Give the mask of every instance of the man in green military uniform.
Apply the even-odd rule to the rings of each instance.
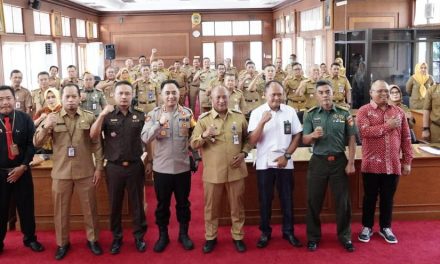
[[[302,81],[306,80],[306,79],[302,74],[302,67],[300,63],[296,62],[294,62],[292,68],[293,74],[287,76],[283,83],[284,89],[285,89],[285,93],[287,96],[287,104],[292,107],[297,111],[298,111],[305,108],[305,103],[306,99],[304,95],[298,95],[297,90],[300,85]]]
[[[304,108],[308,110],[309,109],[313,107],[317,106],[318,103],[315,97],[316,91],[316,84],[320,77],[319,65],[314,64],[310,70],[310,77],[307,79],[301,82],[301,83],[297,90],[297,95],[300,96],[304,96],[305,98],[305,103]]]
[[[350,226],[351,218],[351,207],[349,193],[349,186],[348,175],[355,172],[354,162],[355,150],[355,135],[356,131],[352,117],[347,109],[336,105],[332,102],[333,92],[330,82],[322,80],[317,82],[316,87],[316,95],[319,105],[309,110],[304,118],[303,129],[303,143],[308,145],[313,144],[313,154],[309,162],[307,178],[307,201],[308,205],[306,218],[308,246],[309,251],[315,251],[321,239],[321,234],[320,215],[328,184],[330,184],[332,194],[335,202],[336,212],[337,233],[338,239],[349,253],[354,251],[354,247],[351,241],[351,230]],[[345,152],[345,145],[348,140],[348,162]]]
[[[352,101],[351,94],[351,86],[348,80],[345,76],[341,75],[340,74],[340,65],[337,63],[333,63],[331,66],[331,76],[325,79],[329,81],[330,81],[331,84],[333,89],[333,102],[337,105],[342,106],[348,108],[350,108],[351,102]]]
[[[107,104],[103,93],[95,88],[94,87],[95,80],[94,75],[86,71],[83,76],[83,80],[84,86],[81,91],[81,101],[80,106],[82,109],[92,111],[96,118],[99,114]]]
[[[142,112],[147,113],[151,111],[158,105],[157,101],[158,95],[157,97],[158,90],[157,83],[153,82],[150,78],[150,70],[149,66],[142,66],[141,69],[142,74],[141,78],[134,82],[133,87],[135,99],[135,106],[134,104],[135,109]]]
[[[440,84],[437,84],[430,87],[427,92],[424,103],[423,122],[423,128],[422,137],[427,140],[433,143],[440,143]]]

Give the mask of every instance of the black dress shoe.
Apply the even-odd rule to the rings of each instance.
[[[283,239],[287,240],[289,243],[290,244],[295,247],[302,247],[302,243],[292,234],[283,234]]]
[[[212,240],[206,240],[206,241],[203,247],[203,252],[205,253],[209,253],[213,251],[215,246],[217,242],[217,239],[216,238]]]
[[[95,242],[87,241],[87,246],[94,255],[100,255],[104,252],[103,251],[98,242],[96,240]]]
[[[187,234],[179,234],[178,241],[179,242],[180,242],[185,250],[192,250],[194,248],[194,244],[193,242]]]
[[[307,246],[308,250],[311,251],[316,251],[318,247],[318,245],[319,243],[314,241],[308,241]]]
[[[64,258],[69,250],[70,248],[70,243],[67,244],[63,246],[58,246],[57,250],[55,254],[55,258],[56,260],[60,260]]]
[[[110,248],[110,253],[114,255],[120,253],[120,251],[122,244],[122,239],[115,239],[112,241],[111,250]]]
[[[135,245],[138,252],[145,252],[146,250],[146,244],[143,238],[135,238]]]
[[[25,244],[25,246],[30,248],[32,251],[36,252],[40,252],[44,251],[45,248],[44,247],[42,244],[35,240],[35,241],[30,242]]]
[[[270,235],[262,234],[261,235],[257,243],[257,247],[260,248],[264,248],[268,245],[269,241],[271,238],[271,236]]]
[[[233,243],[235,246],[236,250],[240,253],[242,253],[246,251],[246,246],[244,242],[242,241],[244,240],[234,240],[233,238]]]
[[[350,241],[346,241],[348,242],[343,243],[343,246],[347,252],[351,252],[350,253],[355,251],[355,248],[352,242]]]

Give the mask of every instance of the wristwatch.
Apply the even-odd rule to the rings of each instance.
[[[284,152],[284,157],[288,160],[289,160],[291,159],[291,155],[293,154],[285,153]]]

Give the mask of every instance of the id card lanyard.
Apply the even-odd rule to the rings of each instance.
[[[74,123],[73,131],[71,132],[69,127],[68,129],[68,134],[70,139],[70,143],[68,147],[67,148],[67,156],[70,157],[75,157],[76,155],[76,150],[74,146],[73,145],[73,138],[76,128],[77,120],[73,119]],[[65,117],[63,117],[64,121],[67,127],[67,123]]]
[[[10,133],[12,134],[12,143],[10,147],[11,153],[14,155],[19,155],[19,152],[17,144],[14,143],[13,138],[13,134],[15,123],[15,111],[14,109],[14,114],[13,116],[11,129]],[[6,126],[2,119],[0,117],[0,122],[3,126],[5,129],[5,133],[8,133],[7,129],[6,131]]]

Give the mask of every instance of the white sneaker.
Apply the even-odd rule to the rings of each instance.
[[[393,233],[391,229],[392,228],[381,228],[379,232],[379,233],[385,240],[387,242],[391,244],[395,244],[399,242],[398,241],[396,237]]]
[[[366,227],[362,227],[361,233],[358,236],[358,240],[365,243],[369,242],[371,237],[373,234],[373,232],[371,228]]]

